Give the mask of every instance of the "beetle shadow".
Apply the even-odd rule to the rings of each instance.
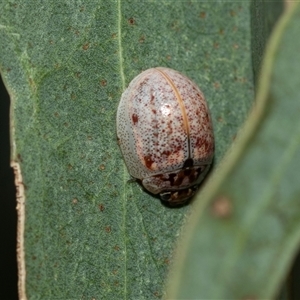
[[[173,204],[167,201],[163,201],[157,193],[157,195],[150,192],[143,187],[142,182],[141,180],[133,177],[126,182],[130,184],[134,183],[138,183],[138,185],[142,188],[143,192],[144,192],[151,196],[151,197],[156,199],[160,201],[162,205],[168,208],[174,209],[178,209],[187,206],[191,202],[192,198],[188,199],[186,202],[179,204]]]
[[[171,209],[179,209],[183,207],[188,206],[191,201],[192,198],[189,199],[183,203],[177,204],[173,204],[170,202],[165,201],[161,200],[158,196],[158,198],[163,206],[164,206]]]

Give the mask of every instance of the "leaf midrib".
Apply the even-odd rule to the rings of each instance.
[[[127,254],[126,233],[126,223],[127,213],[126,209],[127,197],[126,187],[127,175],[127,171],[125,165],[123,161],[123,214],[123,223],[122,225],[124,233],[124,299],[127,299]],[[121,0],[118,0],[118,44],[119,56],[120,72],[122,87],[122,93],[125,89],[125,79],[123,63],[124,59],[123,56],[122,37],[121,20],[122,22],[121,4]]]

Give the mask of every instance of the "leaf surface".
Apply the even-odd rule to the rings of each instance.
[[[300,78],[299,74],[300,66],[300,42],[298,38],[300,27],[300,6],[299,4],[283,16],[273,34],[268,46],[260,78],[256,104],[233,150],[225,159],[220,169],[198,197],[189,222],[184,230],[186,234],[182,240],[175,260],[176,264],[171,274],[168,295],[170,299],[273,299],[278,293],[281,285],[299,248],[300,236],[300,215],[299,204],[300,190],[298,181],[300,164],[300,124],[299,117],[300,107],[299,96]]]
[[[50,1],[44,2],[28,1],[0,1],[0,66],[2,75],[12,100],[12,160],[15,168],[20,167],[22,177],[18,177],[20,186],[24,187],[24,198],[19,204],[20,278],[20,295],[32,299],[122,299],[152,299],[161,297],[167,268],[171,260],[173,246],[185,217],[191,207],[170,210],[134,183],[128,183],[129,176],[118,148],[115,131],[116,110],[122,92],[133,78],[143,70],[157,66],[171,67],[187,75],[198,84],[206,96],[213,119],[216,143],[215,166],[219,163],[246,118],[254,97],[253,70],[251,50],[251,14],[254,10],[249,1],[236,2],[168,1]]]

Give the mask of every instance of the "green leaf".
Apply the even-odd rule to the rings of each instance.
[[[283,16],[276,28],[268,45],[262,70],[255,106],[231,153],[228,154],[219,170],[198,197],[180,243],[175,260],[175,265],[170,277],[168,295],[169,299],[271,299],[276,296],[298,250],[300,239],[300,211],[299,206],[300,188],[299,184],[300,154],[300,124],[299,120],[300,106],[299,98],[300,76],[300,42],[299,38],[300,22],[300,6],[299,4]]]
[[[253,68],[251,50],[251,16],[262,5],[252,6],[250,2],[154,1],[52,1],[19,1],[0,1],[0,65],[2,76],[11,97],[12,159],[18,186],[19,240],[19,290],[21,298],[40,299],[121,299],[152,299],[161,297],[167,269],[172,257],[173,246],[190,206],[174,209],[163,206],[160,201],[144,192],[136,183],[128,183],[129,176],[118,148],[115,131],[115,116],[121,93],[132,79],[143,70],[156,66],[167,66],[186,74],[198,84],[206,96],[213,119],[216,143],[215,165],[218,165],[247,116],[254,97]],[[257,19],[263,19],[266,11],[271,14],[273,23],[280,9],[274,9],[270,4]],[[257,36],[263,45],[269,31],[269,27]]]

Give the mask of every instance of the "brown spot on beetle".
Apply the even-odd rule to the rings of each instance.
[[[132,114],[132,120],[134,125],[136,125],[138,122],[138,116],[136,114]]]
[[[171,155],[171,151],[167,150],[165,150],[162,152],[162,156],[170,157],[169,156]]]
[[[151,167],[154,162],[153,158],[152,160],[152,155],[148,155],[144,157],[145,164],[148,169],[152,169]]]

